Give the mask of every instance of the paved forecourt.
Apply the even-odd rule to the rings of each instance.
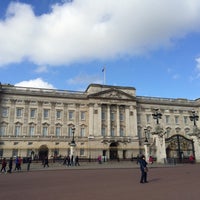
[[[199,187],[200,179],[200,164],[187,164],[185,165],[180,165],[164,167],[157,166],[149,168],[148,179],[149,183],[143,184],[139,184],[140,175],[140,171],[138,167],[132,167],[134,168],[107,167],[87,168],[76,167],[58,169],[56,168],[51,168],[47,169],[17,172],[10,174],[0,174],[0,193],[1,199],[8,200],[52,200],[62,200],[66,199],[75,200],[95,200],[110,199],[119,200],[123,199],[128,200],[137,199],[168,200],[166,199],[197,200],[200,198],[200,191]]]

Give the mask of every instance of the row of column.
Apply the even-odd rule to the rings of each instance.
[[[111,136],[111,106],[116,106],[116,115],[114,120],[115,124],[115,135],[113,136],[120,136],[120,110],[120,106],[122,105],[104,104],[90,104],[89,107],[89,135],[100,136],[101,136],[102,132],[102,106],[106,106],[106,116],[105,120],[106,132],[106,136]],[[133,106],[125,106],[124,119],[123,123],[124,127],[124,136],[136,136],[137,134],[137,128],[136,111]]]

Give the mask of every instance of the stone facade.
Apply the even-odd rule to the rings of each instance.
[[[72,137],[72,128],[75,128],[74,138],[76,143],[75,154],[82,158],[90,158],[95,159],[100,155],[107,159],[125,159],[135,157],[139,154],[144,152],[144,140],[148,139],[149,145],[149,154],[156,157],[157,148],[154,141],[153,133],[156,127],[156,122],[152,116],[156,108],[163,115],[159,123],[164,132],[166,138],[179,134],[189,139],[193,138],[189,135],[193,130],[193,124],[190,120],[191,111],[194,110],[199,114],[200,100],[194,100],[146,97],[136,96],[136,89],[132,87],[126,87],[92,84],[88,86],[85,92],[78,92],[62,90],[39,89],[35,88],[18,87],[10,85],[1,85],[0,90],[0,156],[6,157],[17,156],[25,157],[30,155],[41,158],[46,155],[50,157],[57,156],[65,156],[69,154]],[[184,156],[188,156],[191,152],[184,152]]]

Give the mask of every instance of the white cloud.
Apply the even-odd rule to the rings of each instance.
[[[76,62],[82,62],[86,60],[101,59],[109,59],[125,55],[133,55],[158,48],[171,45],[174,38],[180,38],[191,32],[200,31],[200,0],[164,0],[160,1],[156,0],[116,0],[75,0],[70,3],[65,3],[61,5],[55,4],[50,13],[39,16],[35,15],[31,6],[27,4],[17,3],[10,3],[5,20],[0,21],[0,65],[3,65],[15,62],[20,62],[25,59],[27,59],[39,65],[51,65],[70,64]]]
[[[44,81],[40,78],[36,78],[38,79],[35,79],[27,81],[23,81],[15,84],[15,86],[29,87],[38,88],[54,89],[55,89],[54,86]]]

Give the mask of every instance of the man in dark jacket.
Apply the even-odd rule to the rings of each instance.
[[[148,168],[147,167],[147,163],[145,159],[145,157],[146,156],[142,155],[139,161],[141,173],[141,176],[140,183],[148,183],[147,178],[147,172]]]

